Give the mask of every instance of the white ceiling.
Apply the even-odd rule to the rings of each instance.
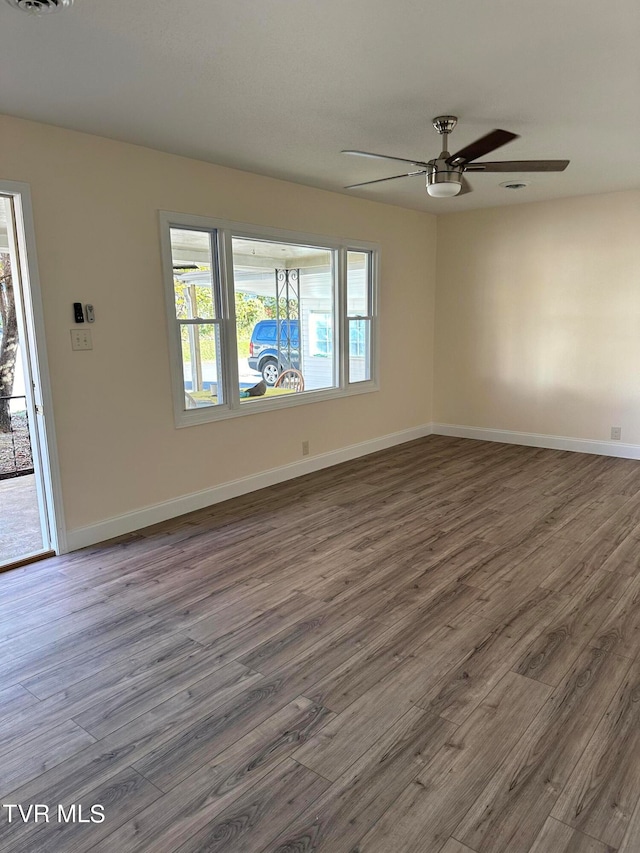
[[[76,0],[72,10],[39,18],[28,17],[0,0],[0,111],[281,178],[413,208],[441,212],[640,187],[640,4],[635,0],[483,0],[167,0]],[[518,174],[469,175],[475,192],[455,199],[433,200],[426,195],[423,177],[407,178],[355,191],[343,191],[343,185],[403,172],[402,165],[341,155],[341,148],[356,148],[410,158],[429,159],[439,152],[439,141],[430,120],[442,112],[460,117],[449,148],[454,151],[497,126],[522,136],[487,159],[569,158],[572,162],[564,174],[531,174],[528,188],[518,192],[501,189],[497,184]]]

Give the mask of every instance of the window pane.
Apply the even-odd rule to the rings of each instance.
[[[333,283],[333,252],[322,248],[233,237],[234,290],[240,390],[241,402],[248,403],[278,395],[335,387],[333,347],[334,290]],[[313,325],[315,316],[323,318],[321,328]]]
[[[310,348],[311,353],[314,357],[323,358],[330,358],[333,353],[333,333],[332,314],[325,312],[311,311],[309,318]]]
[[[349,331],[349,382],[353,383],[371,380],[371,321],[363,319],[352,319],[348,321]]]
[[[369,270],[370,254],[365,252],[347,251],[347,316],[366,316],[370,314],[369,295]]]
[[[211,237],[209,232],[170,228],[175,298],[176,317],[179,319],[214,318],[216,314],[212,276]]]
[[[191,409],[218,405],[223,403],[223,388],[220,367],[221,363],[219,327],[215,324],[190,324],[180,324],[184,387],[184,409]]]

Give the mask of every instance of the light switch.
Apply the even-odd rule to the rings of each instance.
[[[72,350],[76,351],[83,350],[92,350],[92,342],[91,331],[87,329],[71,329],[71,336]]]

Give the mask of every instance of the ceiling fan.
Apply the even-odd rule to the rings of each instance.
[[[443,138],[443,150],[437,158],[426,161],[396,157],[357,150],[343,150],[342,153],[366,157],[411,163],[415,168],[400,175],[350,185],[344,188],[349,189],[410,176],[426,175],[426,186],[428,194],[438,198],[449,197],[470,192],[472,188],[464,176],[464,172],[539,172],[562,171],[568,166],[570,160],[547,160],[474,162],[479,158],[518,138],[518,135],[501,129],[496,129],[468,145],[452,155],[448,152],[448,137],[457,124],[457,116],[439,116],[433,119],[433,126]]]

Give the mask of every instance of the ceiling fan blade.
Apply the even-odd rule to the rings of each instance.
[[[423,161],[414,160],[369,152],[357,150],[342,150],[341,153],[342,153],[371,158],[383,159],[409,163],[416,165],[427,167],[429,164]]]
[[[466,194],[473,191],[473,188],[464,176],[461,177],[461,189],[457,196]]]
[[[420,175],[424,175],[425,171],[422,170],[389,177],[358,183],[351,185],[345,186],[344,189],[348,189],[360,187],[396,179],[404,177]]]
[[[448,158],[446,162],[450,165],[457,166],[464,165],[478,158],[487,154],[513,140],[519,138],[518,135],[504,130],[496,129],[488,134],[478,139]]]
[[[464,169],[465,171],[490,172],[549,172],[564,171],[569,164],[570,160],[532,160],[530,161],[503,161],[476,163],[472,163]]]

